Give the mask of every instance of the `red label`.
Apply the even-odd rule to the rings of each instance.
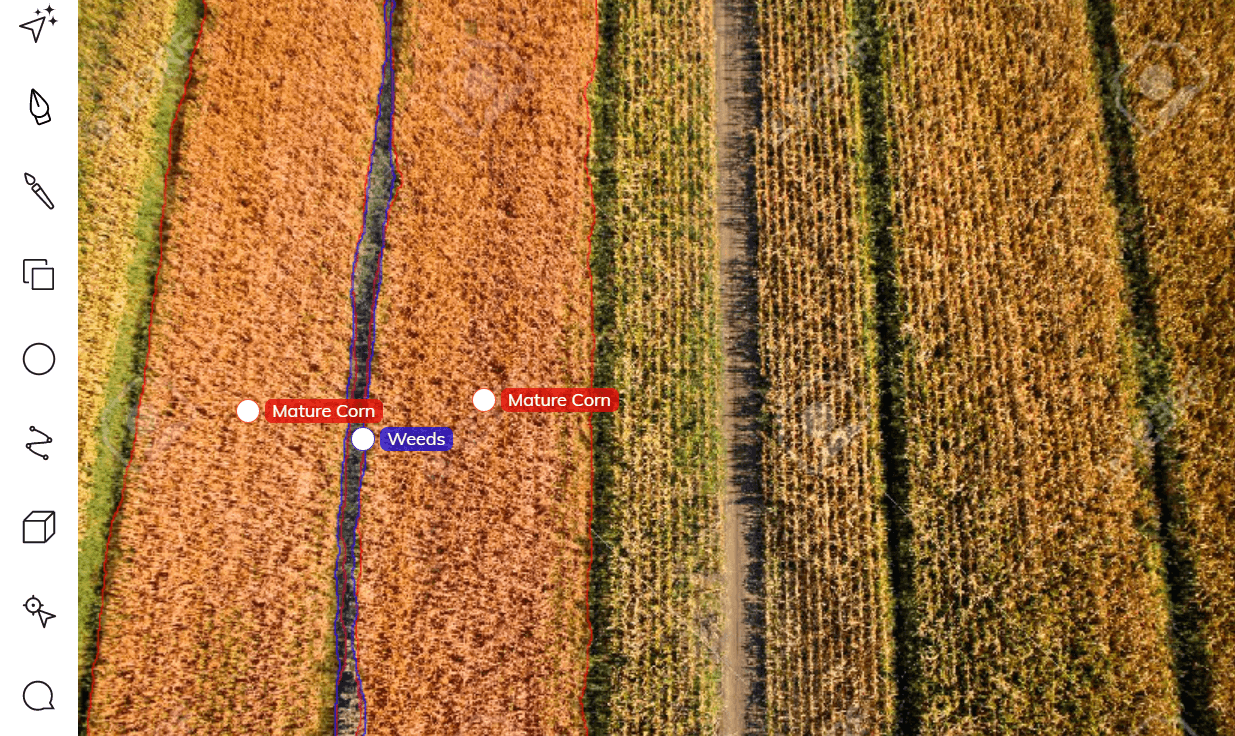
[[[383,414],[383,408],[380,400],[372,399],[269,399],[265,406],[265,417],[268,422],[277,423],[359,423],[381,421]]]
[[[612,412],[618,409],[619,397],[617,389],[597,388],[510,388],[501,390],[502,408],[510,412]]]

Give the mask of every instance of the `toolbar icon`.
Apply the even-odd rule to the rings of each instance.
[[[51,444],[53,439],[48,435],[35,427],[36,426],[30,425],[29,430],[42,436],[43,439],[30,442],[25,445],[27,450],[45,460],[49,459],[48,455],[32,449],[36,446]]]
[[[45,610],[41,601],[36,596],[30,596],[22,606],[32,615],[37,615],[43,628],[45,629],[49,620],[57,616]]]
[[[53,696],[52,690],[48,684],[42,681],[31,681],[23,690],[23,703],[31,710],[35,711],[50,710],[54,709],[52,702]]]
[[[44,375],[50,372],[55,364],[55,353],[46,343],[33,343],[27,347],[23,353],[22,362],[28,372],[34,375]]]
[[[51,15],[55,8],[48,6],[42,10],[36,10],[36,18],[21,24],[17,27],[28,30],[32,34],[35,44],[39,41],[45,23],[49,22],[54,26],[58,21]]]
[[[46,259],[24,259],[22,263],[24,284],[29,284],[32,290],[54,290],[54,268],[50,267]]]
[[[38,184],[34,176],[28,173],[24,173],[24,177],[26,184],[30,186],[31,190],[48,209],[54,209],[54,205],[49,196],[40,184]]]
[[[43,125],[51,121],[49,102],[33,87],[30,94],[29,110],[38,125]]]
[[[23,521],[23,543],[30,544],[42,544],[50,540],[55,534],[55,511],[31,511]]]

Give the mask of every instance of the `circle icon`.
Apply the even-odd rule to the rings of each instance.
[[[375,443],[375,436],[372,430],[365,427],[360,427],[353,432],[351,438],[351,443],[357,450],[366,451],[370,449]]]
[[[244,422],[250,423],[256,420],[260,412],[258,404],[255,401],[246,399],[242,401],[237,405],[236,412],[239,419]]]
[[[35,711],[50,710],[54,709],[52,702],[53,694],[49,685],[42,681],[32,681],[26,685],[23,691],[23,701],[27,708]]]
[[[488,389],[483,388],[476,391],[472,399],[473,404],[478,411],[485,412],[491,410],[495,404],[495,397],[492,391]]]
[[[34,375],[44,375],[51,371],[55,363],[55,354],[51,347],[43,343],[33,343],[27,347],[23,353],[23,364],[27,371]]]

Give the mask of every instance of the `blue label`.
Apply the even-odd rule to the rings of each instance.
[[[453,433],[451,429],[446,427],[384,427],[380,433],[380,445],[383,450],[392,451],[441,451],[450,450],[453,446]]]

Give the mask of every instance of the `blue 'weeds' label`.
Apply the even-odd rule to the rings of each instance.
[[[450,428],[442,427],[384,427],[380,433],[380,445],[383,450],[392,451],[441,451],[450,450],[453,446],[453,433]]]

